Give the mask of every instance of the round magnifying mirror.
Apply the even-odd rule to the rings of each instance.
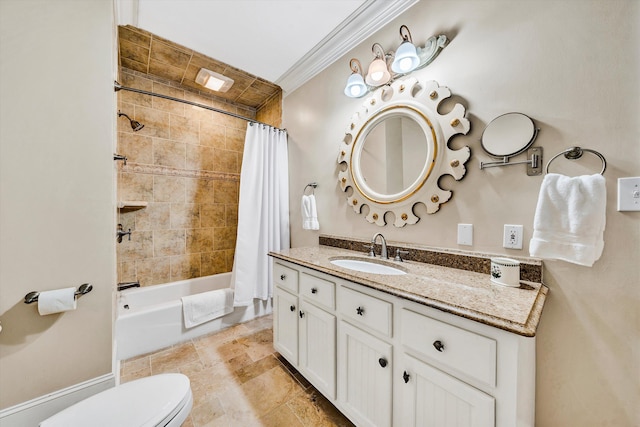
[[[486,127],[482,135],[481,144],[484,150],[492,156],[501,158],[514,156],[523,152],[529,148],[534,141],[537,133],[534,123],[531,118],[521,113],[512,112],[499,116],[490,122]]]

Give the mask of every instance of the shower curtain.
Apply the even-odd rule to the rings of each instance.
[[[288,248],[290,244],[289,223],[288,156],[286,131],[259,124],[249,123],[246,134],[240,181],[239,205],[237,238],[232,276],[232,284],[234,288],[234,306],[246,306],[252,304],[254,299],[266,300],[272,296],[273,281],[268,252]]]

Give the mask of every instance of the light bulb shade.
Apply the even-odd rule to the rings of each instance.
[[[386,62],[382,59],[378,58],[373,61],[370,65],[366,78],[366,83],[371,86],[380,86],[387,83],[392,78],[388,70]]]
[[[391,66],[392,71],[402,74],[407,73],[415,69],[420,63],[415,46],[408,41],[404,41],[397,49],[394,60]]]
[[[353,73],[348,79],[347,84],[344,91],[345,95],[349,97],[356,98],[360,97],[367,93],[367,88],[365,84],[364,80],[361,74],[357,73]]]

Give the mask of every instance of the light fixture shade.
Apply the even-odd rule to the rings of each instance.
[[[230,78],[220,74],[207,69],[201,68],[198,73],[196,77],[196,83],[201,85],[209,89],[220,92],[225,92],[229,90],[233,84],[234,80]]]
[[[415,46],[410,41],[405,41],[397,49],[394,60],[391,66],[392,71],[403,74],[414,70],[420,63]]]
[[[378,58],[373,61],[370,65],[366,78],[366,83],[371,86],[380,86],[389,82],[391,75],[388,70],[386,62],[382,59]]]
[[[364,80],[361,74],[357,73],[352,73],[348,79],[347,84],[344,91],[345,95],[349,97],[356,98],[360,97],[367,93],[367,88],[365,84]]]

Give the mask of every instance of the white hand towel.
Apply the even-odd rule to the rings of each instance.
[[[604,178],[601,174],[573,177],[556,174],[547,174],[542,183],[534,219],[534,230],[529,249],[531,256],[549,259],[555,259],[586,266],[591,266],[600,258],[604,245],[603,234],[606,221],[606,187]]]
[[[303,229],[308,230],[319,230],[319,223],[317,218],[316,201],[314,195],[303,195],[301,205],[302,221],[302,225]]]
[[[38,313],[43,316],[77,309],[76,308],[75,287],[69,287],[71,288],[58,289],[56,290],[40,292],[38,296]]]
[[[233,311],[233,290],[228,288],[190,295],[182,298],[184,320],[186,328],[190,328],[214,319],[225,315]]]

